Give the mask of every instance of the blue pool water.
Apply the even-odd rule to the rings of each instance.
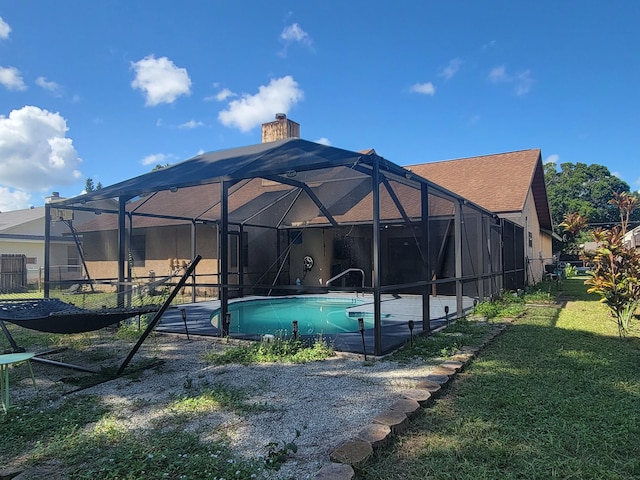
[[[237,301],[229,304],[228,310],[231,315],[230,334],[262,335],[267,334],[292,334],[292,321],[297,320],[300,335],[334,334],[359,331],[358,318],[363,318],[367,329],[373,328],[373,315],[370,313],[346,310],[368,302],[361,299],[354,298],[316,297],[277,297]],[[211,323],[215,328],[220,328],[220,313],[219,309],[211,314]]]

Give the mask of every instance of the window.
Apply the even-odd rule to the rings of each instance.
[[[67,246],[67,272],[80,272],[80,266],[79,255],[76,245],[72,246]]]
[[[137,267],[144,267],[146,258],[146,235],[133,235],[131,241],[130,255],[132,260],[132,266]]]
[[[530,248],[534,247],[533,246],[533,236],[532,232],[528,232],[528,243]]]
[[[240,236],[238,232],[230,232],[229,239],[229,269],[234,271],[238,270],[240,259]],[[243,232],[242,237],[242,261],[243,267],[248,267],[248,236],[247,232]]]

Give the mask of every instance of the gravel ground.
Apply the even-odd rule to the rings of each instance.
[[[213,350],[220,351],[229,346],[223,341],[206,337],[186,337],[166,334],[154,334],[141,348],[134,360],[158,358],[161,364],[143,371],[141,375],[123,377],[76,392],[71,395],[97,395],[114,408],[120,421],[131,429],[152,428],[163,416],[170,415],[169,405],[175,397],[207,387],[222,386],[239,388],[248,393],[246,400],[266,407],[247,412],[218,410],[204,416],[198,415],[184,427],[188,430],[199,433],[203,439],[228,438],[230,446],[240,455],[254,457],[268,454],[267,443],[295,441],[298,451],[276,472],[271,473],[271,479],[303,479],[312,477],[329,459],[330,452],[366,426],[371,418],[386,409],[400,397],[401,392],[412,387],[428,374],[436,362],[406,365],[386,360],[365,361],[361,355],[341,354],[327,360],[302,364],[271,363],[248,366],[233,365],[213,366],[204,361],[204,354]],[[75,388],[60,380],[71,373],[39,363],[32,363],[37,380],[39,398],[54,403],[62,398],[61,394]],[[28,376],[11,387],[12,402],[17,403],[35,393]],[[106,337],[103,346],[111,354],[114,345]],[[105,359],[112,366],[115,358],[124,358],[126,354]],[[300,438],[295,438],[296,430],[300,431]]]

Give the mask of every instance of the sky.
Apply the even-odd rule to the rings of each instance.
[[[403,0],[374,2],[359,0],[288,1],[124,0],[2,0],[0,7],[0,212],[42,205],[53,191],[67,198],[82,194],[88,178],[104,187],[145,173],[157,166],[176,163],[201,153],[261,143],[261,123],[272,121],[278,112],[299,123],[303,139],[351,150],[375,149],[378,154],[397,164],[405,165],[535,148],[540,148],[544,162],[602,164],[636,191],[640,188],[640,0]]]

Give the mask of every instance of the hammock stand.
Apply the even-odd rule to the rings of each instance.
[[[160,319],[194,270],[201,258],[198,254],[191,262],[178,282],[162,305],[152,305],[128,308],[104,308],[96,310],[84,309],[57,299],[48,298],[42,299],[32,299],[6,300],[0,301],[0,327],[11,345],[14,353],[23,352],[25,348],[19,347],[5,325],[5,321],[33,330],[52,333],[67,334],[95,331],[129,318],[142,314],[155,313],[150,323],[115,375],[119,377],[142,344],[157,325]],[[92,373],[98,373],[94,370],[38,357],[41,353],[35,356],[31,360]]]
[[[128,308],[104,308],[96,310],[81,308],[56,298],[45,298],[43,299],[13,299],[0,302],[0,320],[6,321],[28,329],[44,332],[62,334],[68,334],[94,331],[135,316],[157,311],[161,305],[152,305]]]

